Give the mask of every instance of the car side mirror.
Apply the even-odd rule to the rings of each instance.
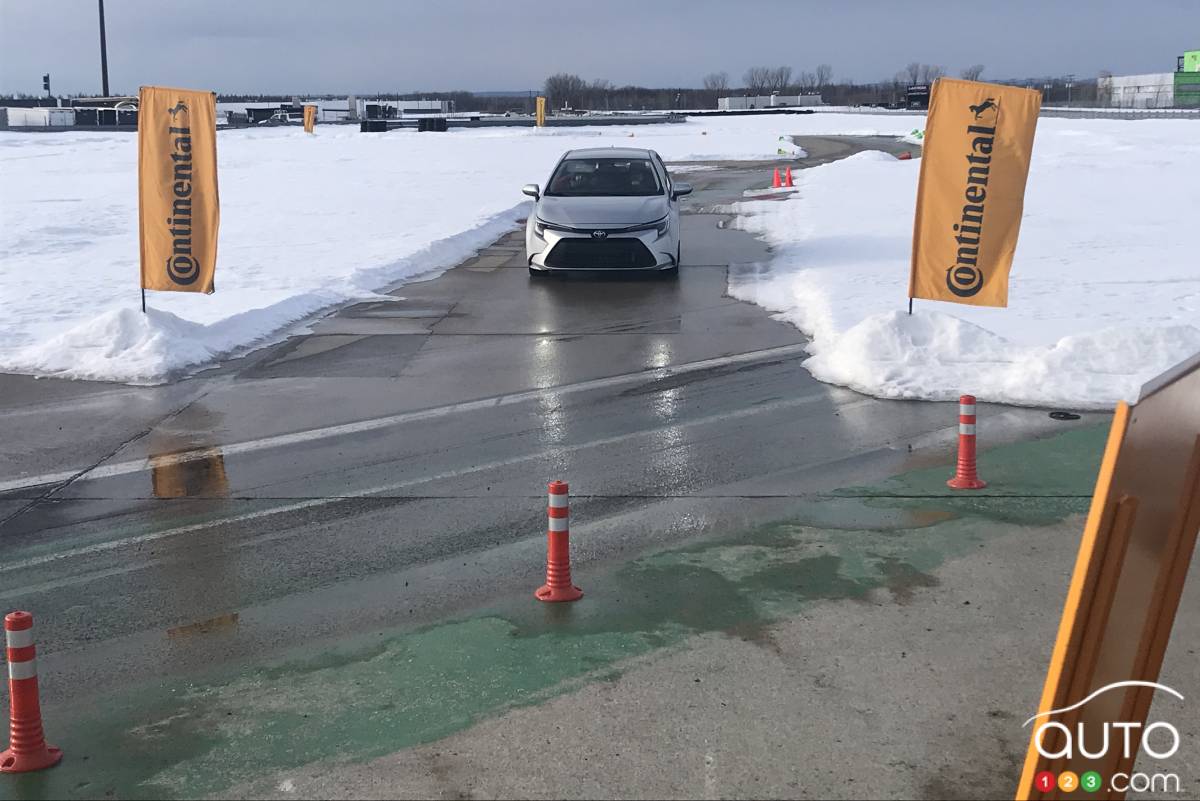
[[[689,183],[683,182],[677,182],[673,185],[672,198],[675,199],[691,194],[694,188]]]
[[[522,190],[523,194],[531,197],[537,201],[540,197],[540,190],[538,184],[526,184]]]

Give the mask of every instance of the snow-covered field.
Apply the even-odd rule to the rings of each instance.
[[[1195,188],[1200,185],[1200,123],[1183,120],[1114,121],[1043,119],[1039,123],[1007,310],[917,300],[911,318],[905,311],[918,161],[900,161],[879,152],[863,153],[844,161],[796,173],[798,195],[786,202],[753,201],[737,204],[743,228],[763,235],[776,249],[773,262],[733,277],[730,293],[777,312],[813,337],[806,366],[817,378],[886,398],[950,399],[967,392],[989,401],[1105,409],[1120,399],[1136,400],[1141,383],[1200,350],[1200,255],[1195,232]]]
[[[544,183],[557,157],[567,148],[605,145],[654,147],[668,160],[775,158],[781,133],[902,132],[912,127],[890,119],[790,116],[700,121],[668,125],[578,129],[474,129],[435,135],[400,132],[364,135],[351,126],[319,126],[312,137],[295,127],[220,131],[217,141],[222,215],[215,294],[149,293],[150,315],[141,315],[138,282],[136,136],[126,133],[0,133],[0,365],[2,371],[150,383],[198,367],[250,345],[269,342],[291,323],[336,304],[365,298],[406,278],[447,268],[508,230],[529,208],[519,188],[527,182]]]
[[[293,323],[329,306],[369,297],[404,280],[451,266],[507,230],[529,209],[518,190],[526,182],[543,183],[555,159],[568,147],[607,145],[652,146],[668,160],[691,161],[774,158],[780,134],[907,134],[922,121],[910,115],[819,114],[705,119],[684,124],[592,129],[477,129],[438,134],[362,134],[350,127],[320,126],[313,137],[296,128],[224,131],[218,137],[222,222],[215,294],[149,293],[150,315],[139,312],[135,135],[96,133],[0,135],[0,371],[139,382],[159,381],[277,338]],[[1200,263],[1187,222],[1194,214],[1194,187],[1200,184],[1200,128],[1192,121],[1041,120],[1007,311],[918,301],[914,317],[903,315],[918,161],[900,162],[876,152],[795,174],[799,192],[786,201],[738,203],[742,226],[765,236],[776,249],[772,263],[736,273],[730,291],[782,314],[814,337],[808,366],[818,377],[882,396],[944,398],[970,391],[988,400],[1100,407],[1134,396],[1141,381],[1200,348]]]

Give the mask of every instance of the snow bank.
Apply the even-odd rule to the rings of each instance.
[[[1021,234],[1011,278],[1009,309],[990,309],[917,300],[911,317],[904,312],[919,161],[900,161],[876,152],[796,173],[797,194],[785,201],[737,203],[741,228],[764,235],[776,251],[773,262],[731,274],[730,294],[766,307],[813,336],[806,367],[819,379],[881,397],[947,400],[967,391],[987,401],[1106,409],[1120,399],[1134,400],[1142,383],[1200,349],[1200,259],[1188,224],[1194,209],[1194,188],[1200,181],[1200,146],[1194,122],[1169,120],[1123,121],[1042,119],[1036,139]]]
[[[346,126],[318,126],[315,136],[293,127],[220,131],[218,139],[222,220],[215,294],[148,293],[152,314],[142,318],[139,310],[135,135],[124,133],[0,133],[0,371],[152,383],[208,364],[228,354],[276,339],[287,325],[333,305],[366,298],[405,279],[448,267],[509,230],[526,211],[519,188],[527,182],[544,182],[557,157],[568,148],[606,145],[651,147],[669,160],[775,159],[781,134],[870,132],[899,135],[912,128],[912,119],[828,114],[698,119],[682,124],[597,128],[546,129],[518,128],[455,130],[445,134],[364,134]]]
[[[17,351],[13,359],[34,374],[83,379],[116,380],[131,383],[151,383],[175,377],[188,368],[211,363],[226,355],[237,353],[248,345],[271,343],[283,327],[326,308],[357,299],[395,300],[395,296],[373,293],[369,287],[388,285],[396,278],[456,265],[512,228],[516,210],[501,214],[471,231],[434,243],[414,256],[376,268],[357,269],[344,278],[331,278],[319,289],[287,295],[269,305],[232,314],[205,325],[152,307],[144,314],[133,308],[116,308],[92,317],[61,333]],[[531,205],[527,202],[517,205],[523,212]]]

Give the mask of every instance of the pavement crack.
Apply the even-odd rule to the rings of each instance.
[[[428,328],[428,336],[432,336],[436,334],[437,327],[451,317],[461,302],[461,300],[456,300],[447,307],[445,312],[434,322]]]
[[[107,453],[62,481],[54,484],[24,505],[0,519],[0,530],[8,523],[61,492],[80,479],[117,455],[128,446],[146,436],[160,425],[173,419],[213,391],[216,386],[209,386],[175,409],[171,410],[142,429],[123,440]]]
[[[429,326],[420,345],[408,360],[406,360],[394,378],[400,378],[407,377],[406,373],[415,358],[419,355],[425,353],[430,344],[434,341],[434,337],[439,335],[435,329],[441,324],[451,317],[461,301],[456,300],[447,307],[445,312],[432,323]]]

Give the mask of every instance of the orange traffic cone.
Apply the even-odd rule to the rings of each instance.
[[[775,168],[773,177],[772,188],[779,188],[782,186],[780,174],[778,168]]]
[[[47,745],[43,731],[32,629],[33,618],[28,612],[18,611],[7,615],[4,622],[5,626],[10,690],[10,744],[8,749],[0,753],[0,773],[16,773],[40,770],[57,764],[62,758],[62,750]]]
[[[541,601],[552,602],[566,602],[578,600],[584,593],[572,583],[569,547],[569,515],[568,484],[561,481],[553,481],[548,486],[549,497],[548,510],[548,537],[546,583],[535,592],[535,596]]]
[[[959,449],[955,476],[946,482],[948,486],[955,489],[981,489],[986,487],[987,483],[978,477],[976,458],[976,398],[971,395],[961,395],[960,399],[959,422]]]
[[[787,187],[792,187],[794,186],[791,168],[790,166],[787,166],[785,171],[784,186]]]

